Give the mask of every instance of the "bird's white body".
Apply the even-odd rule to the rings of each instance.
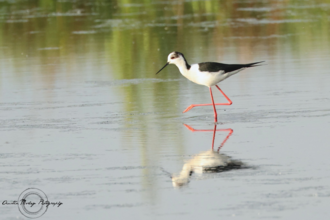
[[[182,75],[191,81],[197,84],[203,85],[208,87],[216,85],[220,82],[232,75],[233,75],[237,73],[242,70],[243,70],[243,68],[239,70],[232,72],[228,73],[224,73],[224,71],[212,72],[201,72],[199,69],[199,65],[197,64],[192,64],[189,71],[185,65],[177,64],[176,65],[179,69]]]
[[[232,72],[229,72],[225,73],[225,71],[221,70],[217,72],[200,71],[199,68],[199,64],[192,64],[188,70],[187,65],[187,64],[186,60],[182,57],[180,56],[175,59],[171,59],[171,56],[173,56],[172,52],[168,57],[168,63],[170,64],[174,64],[178,67],[181,74],[188,79],[193,82],[197,84],[203,85],[208,87],[213,86],[217,84],[227,78],[239,72],[246,68],[242,68]]]
[[[218,167],[225,167],[229,165],[230,164],[234,164],[238,166],[242,165],[243,163],[239,161],[235,160],[233,160],[228,156],[224,154],[219,154],[218,152],[211,150],[207,150],[209,151],[202,152],[198,154],[184,164],[183,168],[179,175],[172,177],[172,182],[174,187],[182,186],[188,183],[191,172],[201,174],[208,171],[212,171],[212,169],[216,169]]]

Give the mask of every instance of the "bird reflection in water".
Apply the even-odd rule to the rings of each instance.
[[[241,161],[235,160],[228,156],[219,152],[233,132],[233,129],[217,129],[217,125],[214,125],[214,129],[194,129],[188,125],[184,124],[187,128],[193,132],[204,132],[213,131],[212,147],[210,150],[202,152],[196,155],[191,159],[186,162],[183,167],[181,172],[177,175],[172,175],[172,182],[174,187],[180,187],[186,185],[189,181],[190,176],[194,173],[200,174],[208,172],[208,173],[212,172],[213,173],[228,171],[242,168],[243,164]],[[227,136],[217,149],[215,152],[214,148],[214,144],[215,136],[217,131],[222,132],[228,132]]]

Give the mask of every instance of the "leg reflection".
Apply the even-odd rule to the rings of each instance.
[[[212,150],[214,150],[214,143],[216,131],[220,131],[229,132],[225,139],[224,140],[220,145],[217,150],[218,153],[220,149],[221,149],[232,134],[233,133],[233,129],[217,129],[216,130],[217,126],[215,123],[214,128],[213,130],[211,129],[195,129],[188,125],[184,124],[184,126],[188,128],[190,131],[195,132],[208,132],[213,131],[212,145]]]
[[[193,173],[195,173],[199,175],[203,175],[203,173],[218,173],[232,170],[241,169],[243,164],[241,161],[233,159],[225,154],[219,152],[229,138],[233,134],[233,129],[218,129],[216,124],[213,129],[195,129],[188,125],[184,124],[190,131],[195,132],[213,132],[212,145],[211,149],[206,151],[201,152],[195,155],[185,162],[180,173],[172,175],[172,183],[174,187],[181,187],[189,183],[190,178]],[[217,131],[224,132],[229,132],[216,151],[214,151],[214,147],[215,137]]]

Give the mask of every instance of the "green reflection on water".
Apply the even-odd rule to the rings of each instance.
[[[0,3],[1,11],[0,34],[4,57],[21,58],[22,53],[39,58],[39,63],[47,63],[47,57],[57,56],[73,58],[79,54],[105,52],[105,57],[111,63],[112,75],[115,79],[124,79],[149,77],[163,65],[169,52],[173,50],[185,51],[191,60],[204,59],[220,60],[225,54],[224,48],[235,47],[232,52],[242,61],[252,60],[255,55],[250,53],[256,47],[267,46],[267,52],[274,54],[283,41],[294,51],[301,53],[309,51],[314,47],[315,40],[329,41],[329,7],[330,1],[237,1],[233,3],[229,1],[124,1],[61,1],[41,0],[39,1],[24,1],[4,2]],[[91,48],[85,45],[94,40]],[[51,50],[48,48],[60,48]],[[168,76],[164,73],[162,77]]]

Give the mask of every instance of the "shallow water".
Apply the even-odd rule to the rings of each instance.
[[[99,218],[174,219],[230,217],[241,219],[271,218],[288,219],[325,219],[329,216],[330,190],[329,132],[330,128],[329,23],[330,2],[326,1],[279,2],[275,1],[239,1],[224,3],[213,1],[158,2],[149,3],[93,1],[9,1],[0,3],[0,64],[0,131],[2,137],[0,143],[1,200],[14,200],[27,188],[34,187],[43,190],[51,201],[62,201],[61,207],[50,207],[41,219],[77,218],[84,219]],[[214,125],[212,107],[198,107],[182,115],[183,110],[192,103],[210,103],[208,89],[190,82],[183,78],[175,66],[169,66],[159,74],[154,74],[165,64],[168,53],[174,50],[183,52],[190,63],[213,61],[228,63],[244,63],[265,60],[265,65],[245,70],[218,84],[232,100],[234,105],[217,107],[219,120],[218,129],[233,129],[232,133],[221,148],[220,153],[243,163],[244,167],[223,172],[192,173],[184,187],[174,188],[170,176],[178,174],[186,163],[200,153],[211,149]],[[4,219],[25,219],[16,206],[2,205],[0,212]],[[218,149],[229,133],[225,131],[216,131],[214,149]],[[220,93],[214,90],[216,102],[225,100]],[[196,129],[210,130],[203,132],[191,132],[184,124]]]

